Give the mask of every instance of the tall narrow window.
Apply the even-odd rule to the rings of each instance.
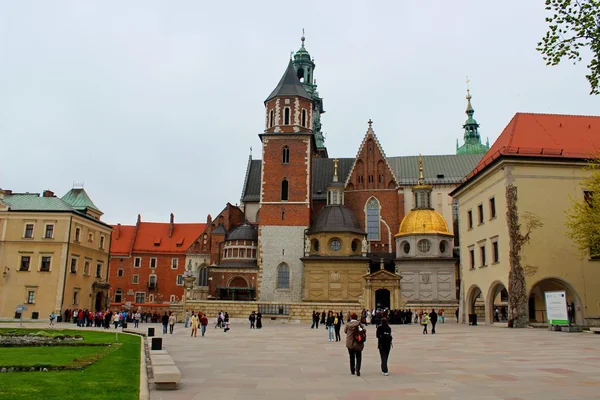
[[[380,240],[380,204],[376,198],[373,198],[368,202],[366,211],[367,215],[367,240]]]
[[[288,164],[289,162],[290,155],[289,148],[288,146],[284,146],[282,152],[282,163],[284,164]]]
[[[199,286],[208,286],[208,269],[207,267],[203,267],[200,269],[199,276]]]
[[[275,117],[274,110],[271,110],[269,113],[269,126],[270,128],[274,126],[274,121]]]
[[[302,125],[303,127],[307,127],[306,120],[306,111],[304,108],[302,111]]]
[[[483,205],[481,204],[479,205],[478,206],[478,212],[479,220],[479,224],[483,224],[484,222],[484,218]]]
[[[288,194],[289,189],[289,185],[287,179],[285,179],[282,181],[281,188],[281,200],[283,201],[287,201],[289,197],[289,192]]]
[[[26,224],[25,228],[24,237],[25,238],[33,238],[34,224]]]
[[[288,107],[287,106],[284,110],[284,125],[289,125],[290,123],[290,108]]]
[[[277,289],[289,289],[290,285],[289,267],[286,263],[282,264],[278,267],[277,276]]]
[[[496,217],[496,213],[495,198],[493,197],[489,200],[490,212],[490,219],[492,219]]]
[[[468,229],[472,229],[473,227],[473,223],[472,210],[469,210],[467,214],[468,218]]]
[[[54,225],[53,224],[50,224],[46,225],[46,226],[44,238],[53,238]]]

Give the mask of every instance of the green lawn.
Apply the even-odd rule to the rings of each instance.
[[[0,367],[13,366],[34,366],[38,364],[45,366],[66,366],[72,364],[75,359],[93,359],[95,355],[100,356],[112,349],[110,347],[98,346],[60,347],[54,346],[52,347],[22,347],[0,348]]]
[[[41,372],[24,372],[0,373],[0,399],[30,399],[35,398],[75,400],[88,399],[139,399],[139,389],[140,337],[118,333],[118,342],[123,345],[115,348],[104,357],[90,366],[80,370],[72,370]],[[28,362],[39,363],[42,361],[34,362],[35,357],[28,357],[38,352],[38,360],[48,360],[47,351],[61,350],[60,347],[31,347],[27,348],[0,348],[0,363],[6,365],[6,359],[15,356],[15,351],[23,350]],[[108,333],[91,331],[51,330],[53,334],[81,335],[86,343],[117,343],[115,332]],[[66,352],[60,356],[63,361],[75,354],[78,359],[85,352],[90,357],[90,352],[106,351],[106,347],[61,347]],[[14,328],[0,330],[0,335],[9,330],[14,332]],[[53,363],[58,363],[57,357],[52,359]],[[38,332],[39,329],[22,331]]]

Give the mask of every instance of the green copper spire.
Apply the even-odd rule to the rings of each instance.
[[[325,140],[322,130],[322,126],[320,121],[321,115],[325,112],[323,106],[323,100],[318,94],[316,79],[314,79],[314,70],[316,67],[314,61],[305,47],[305,38],[304,31],[303,29],[301,40],[301,48],[294,54],[292,63],[296,71],[297,76],[306,92],[312,96],[314,106],[313,111],[313,126],[312,128],[317,148],[321,150],[326,151],[324,142]]]
[[[489,140],[487,146],[482,144],[480,135],[478,129],[480,125],[477,122],[473,117],[474,113],[474,110],[471,103],[471,98],[470,91],[467,87],[467,106],[466,110],[467,118],[463,126],[464,132],[464,144],[459,147],[457,141],[457,147],[456,154],[485,154],[489,149]]]

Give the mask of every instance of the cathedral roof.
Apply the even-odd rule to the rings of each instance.
[[[245,223],[244,224],[234,229],[227,234],[226,239],[228,241],[237,240],[258,241],[258,232],[255,226]]]
[[[361,234],[365,234],[357,218],[351,210],[342,205],[337,204],[335,205],[329,205],[320,210],[315,216],[311,225],[310,234],[325,232],[347,232]]]
[[[290,60],[287,68],[279,83],[265,101],[266,102],[276,97],[283,96],[295,96],[304,98],[312,101],[312,96],[307,93],[297,76],[297,74],[292,62],[292,60]]]
[[[424,174],[424,180],[426,184],[458,184],[475,168],[484,154],[462,154],[460,155],[437,155],[423,156]],[[411,186],[417,184],[419,179],[418,156],[400,156],[398,157],[387,157],[388,163],[394,172],[400,186]],[[330,183],[334,168],[333,158],[316,158],[312,160],[313,166],[313,176],[312,183],[313,191],[312,200],[326,200],[326,187]],[[242,202],[260,202],[260,187],[262,160],[251,160],[247,171],[245,187],[242,196]],[[340,158],[338,164],[339,181],[345,182],[355,161],[355,158]]]
[[[428,209],[417,209],[409,212],[403,219],[396,237],[400,236],[420,234],[436,234],[451,235],[444,217],[436,211]]]

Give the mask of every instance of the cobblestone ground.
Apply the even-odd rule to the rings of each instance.
[[[421,327],[414,325],[392,326],[394,341],[389,363],[389,377],[381,375],[374,327],[368,326],[369,337],[363,353],[363,364],[360,378],[350,374],[347,353],[344,342],[328,342],[327,331],[322,327],[316,330],[305,324],[266,324],[262,330],[250,330],[246,324],[238,323],[227,333],[209,326],[205,337],[189,338],[190,330],[178,324],[173,335],[156,335],[164,337],[164,345],[182,372],[183,378],[177,391],[151,391],[151,400],[200,399],[220,399],[353,400],[413,398],[493,400],[544,399],[600,399],[600,334],[550,332],[544,329],[528,329],[516,330],[493,326],[472,327],[453,323],[440,324],[436,335],[423,335]]]

